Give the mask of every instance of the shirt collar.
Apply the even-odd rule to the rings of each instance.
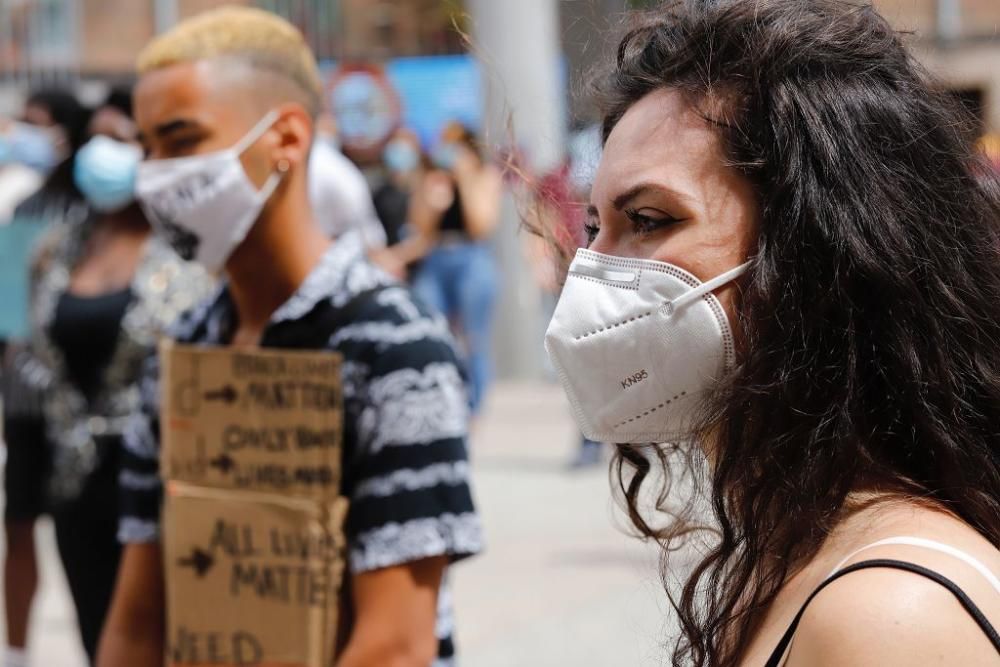
[[[349,270],[356,263],[365,260],[365,247],[363,239],[357,232],[349,232],[339,237],[323,256],[292,296],[273,313],[268,324],[268,329],[278,323],[302,319],[322,301],[329,298],[345,287]],[[202,331],[206,342],[222,343],[232,335],[236,318],[235,307],[227,283],[223,283],[215,297],[206,303],[202,316],[194,319],[204,327]]]
[[[349,269],[356,262],[363,261],[365,256],[365,247],[361,235],[356,232],[349,232],[339,237],[328,250],[292,296],[273,313],[270,321],[271,325],[286,321],[294,321],[302,318],[315,308],[318,303],[328,298],[344,284]]]

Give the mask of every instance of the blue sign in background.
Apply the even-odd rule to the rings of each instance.
[[[442,127],[451,120],[457,120],[478,132],[481,128],[481,120],[483,103],[480,71],[478,62],[469,55],[405,58],[394,60],[386,68],[387,75],[397,90],[403,102],[403,123],[418,134],[426,147],[433,145]]]
[[[417,133],[426,148],[432,147],[443,126],[450,121],[456,120],[476,131],[481,129],[483,99],[481,75],[478,63],[473,57],[466,55],[398,58],[385,63],[385,74],[400,98],[402,109],[402,125]],[[328,76],[336,70],[336,63],[324,63],[323,70]]]

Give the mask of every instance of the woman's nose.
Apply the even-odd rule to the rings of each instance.
[[[625,256],[621,242],[620,235],[615,235],[605,228],[602,228],[589,246],[589,249],[595,252],[607,255],[616,256]]]

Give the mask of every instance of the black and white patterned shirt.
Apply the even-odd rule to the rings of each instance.
[[[482,533],[471,495],[466,440],[468,420],[467,394],[446,321],[415,301],[409,290],[367,262],[360,236],[345,235],[334,244],[296,292],[273,316],[261,339],[264,347],[327,349],[343,354],[344,408],[344,493],[351,501],[346,527],[351,572],[359,573],[438,556],[447,556],[452,562],[476,553],[482,549]],[[124,433],[120,538],[125,543],[157,541],[162,490],[159,476],[158,369],[151,358],[142,384],[143,408]],[[235,311],[228,290],[224,286],[215,297],[182,317],[172,336],[182,343],[222,345],[232,337]],[[441,591],[437,625],[441,666],[450,664],[454,653],[449,593]],[[344,306],[351,315],[345,323]]]

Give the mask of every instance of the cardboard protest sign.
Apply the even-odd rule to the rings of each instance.
[[[340,357],[333,353],[193,347],[165,343],[161,348],[161,468],[167,491],[164,510],[163,536],[168,616],[167,663],[173,667],[330,667],[334,658],[345,551],[343,525],[348,502],[339,496],[343,416]]]
[[[169,613],[168,665],[190,667],[228,665],[243,667],[328,667],[333,664],[344,549],[342,526],[347,504],[343,498],[331,504],[307,500],[201,488],[178,483],[170,483],[165,514],[164,554],[167,571],[167,598]]]
[[[332,353],[262,350],[251,351],[175,345],[167,341],[161,349],[162,377],[162,427],[165,435],[160,464],[165,478],[217,488],[240,489],[326,499],[336,495],[340,485],[340,447],[343,424],[340,357]]]

